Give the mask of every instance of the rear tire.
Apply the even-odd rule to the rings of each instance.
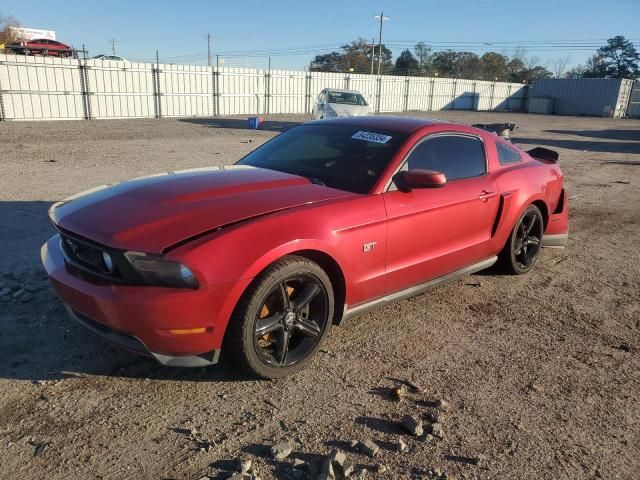
[[[524,274],[530,271],[536,263],[540,250],[544,228],[544,224],[543,217],[538,207],[530,204],[519,218],[514,227],[505,246],[499,255],[498,266],[506,273],[516,275]]]
[[[298,372],[308,364],[320,348],[327,336],[333,316],[334,296],[330,279],[322,268],[307,258],[292,255],[284,257],[270,265],[254,280],[243,295],[230,320],[225,336],[223,356],[245,371],[262,378],[269,379],[279,378]]]

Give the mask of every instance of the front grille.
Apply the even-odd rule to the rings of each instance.
[[[61,239],[61,246],[66,260],[70,267],[68,270],[73,274],[83,272],[104,279],[118,282],[123,280],[121,264],[124,258],[120,252],[80,238],[67,232],[60,231]],[[113,269],[110,271],[105,264],[102,256],[103,252],[109,253],[113,261]]]

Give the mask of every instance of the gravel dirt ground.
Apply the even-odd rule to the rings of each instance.
[[[324,349],[307,369],[293,377],[275,381],[257,381],[241,377],[227,364],[196,370],[168,369],[110,346],[73,323],[55,298],[40,268],[39,247],[52,232],[46,210],[53,201],[101,184],[169,170],[229,164],[273,135],[305,119],[299,116],[269,117],[262,131],[246,130],[246,119],[225,118],[26,123],[0,123],[0,479],[170,479],[227,478],[241,455],[252,458],[262,479],[289,478],[293,458],[305,459],[312,469],[332,448],[341,448],[355,465],[370,468],[369,479],[430,478],[427,471],[437,468],[452,478],[533,479],[640,479],[640,120],[537,116],[505,113],[433,112],[427,115],[466,123],[516,121],[515,143],[558,149],[569,193],[571,236],[567,250],[544,250],[532,274],[514,278],[484,271],[333,328]],[[426,431],[437,414],[445,438],[430,440],[404,434],[398,423],[405,413],[424,419]],[[292,441],[293,453],[284,460],[271,460],[268,447],[283,440]],[[373,459],[350,446],[352,440],[374,440],[381,448]],[[423,390],[412,389],[398,402],[388,392],[404,381],[412,382]],[[407,443],[408,451],[397,452],[398,438]],[[436,406],[439,399],[447,400],[449,409]],[[384,473],[376,473],[378,463],[387,467]]]

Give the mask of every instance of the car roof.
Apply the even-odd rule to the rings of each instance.
[[[337,89],[335,88],[325,88],[324,90],[328,92],[350,93],[359,94],[360,94],[360,92],[356,90]]]
[[[361,116],[341,117],[305,122],[305,124],[320,124],[325,125],[329,124],[354,126],[365,128],[385,129],[405,133],[411,133],[420,128],[431,125],[447,123],[436,119],[420,118],[405,116],[377,115],[375,116]]]

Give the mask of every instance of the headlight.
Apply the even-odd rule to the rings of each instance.
[[[113,260],[110,254],[104,251],[102,253],[102,258],[104,266],[107,272],[111,273],[112,271],[113,273],[114,267]]]
[[[125,257],[145,282],[151,285],[197,289],[199,285],[195,276],[191,270],[186,266],[178,262],[165,259],[161,256],[155,255],[151,255],[140,252],[130,252],[125,252]]]
[[[325,117],[329,118],[338,116],[335,110],[333,110],[328,104],[325,108]]]

